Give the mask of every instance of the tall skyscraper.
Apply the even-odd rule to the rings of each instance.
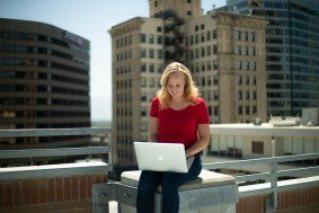
[[[229,10],[237,13],[264,16],[268,22],[266,33],[267,77],[267,99],[268,115],[291,116],[301,116],[303,107],[319,107],[319,2],[315,0],[227,0]]]
[[[112,38],[113,100],[113,156],[115,167],[127,168],[135,164],[134,152],[132,145],[132,141],[147,141],[148,120],[150,100],[154,97],[156,92],[160,87],[160,76],[166,64],[172,61],[178,61],[184,63],[189,67],[202,95],[207,101],[212,123],[225,123],[248,122],[254,121],[257,116],[266,122],[266,95],[265,90],[266,86],[265,57],[265,32],[266,22],[261,18],[238,15],[220,11],[206,14],[202,14],[200,8],[201,1],[197,0],[188,1],[182,0],[150,0],[150,18],[136,17],[112,27],[110,31]]]
[[[90,127],[89,69],[90,57],[88,40],[52,25],[31,21],[7,19],[0,19],[0,128],[4,129],[37,128],[56,128],[79,127]],[[0,138],[0,148],[5,149],[18,148],[76,146],[88,143],[88,137],[81,137],[73,136],[71,137],[42,137],[10,138]]]

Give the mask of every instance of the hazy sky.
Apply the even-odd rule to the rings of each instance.
[[[145,17],[149,16],[148,5],[148,0],[119,0],[115,1],[111,0],[0,0],[0,18],[6,18],[23,19],[42,22],[54,25],[58,27],[86,38],[90,40],[91,48],[90,55],[91,59],[90,74],[91,79],[90,83],[91,89],[90,93],[91,97],[91,114],[93,120],[110,120],[112,116],[112,107],[111,102],[112,98],[111,73],[111,43],[108,31],[111,27],[119,23],[136,16],[141,16]],[[202,8],[206,11],[212,9],[213,3],[217,8],[226,4],[226,0],[202,0]]]

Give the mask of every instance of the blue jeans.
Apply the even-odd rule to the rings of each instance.
[[[137,199],[137,213],[150,213],[154,212],[154,197],[157,186],[161,184],[162,188],[162,213],[178,213],[179,207],[179,203],[178,188],[183,184],[188,181],[196,179],[200,173],[202,169],[202,164],[201,159],[199,154],[196,155],[192,165],[187,173],[165,172],[161,172],[147,171],[143,170],[139,181]]]

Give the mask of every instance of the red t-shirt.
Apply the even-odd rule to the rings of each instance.
[[[186,108],[179,110],[175,110],[171,108],[160,109],[160,103],[158,98],[153,98],[151,105],[150,117],[158,117],[158,141],[168,143],[180,143],[184,144],[186,149],[188,148],[196,142],[198,138],[198,134],[197,130],[198,124],[209,124],[210,121],[208,112],[208,108],[206,103],[204,99],[200,98],[195,98],[195,104],[187,106]]]

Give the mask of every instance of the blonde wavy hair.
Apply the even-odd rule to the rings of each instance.
[[[160,102],[160,108],[167,108],[171,102],[171,98],[168,92],[167,87],[167,83],[169,78],[172,73],[176,72],[180,72],[184,74],[185,81],[186,83],[184,89],[184,98],[185,98],[187,102],[194,103],[194,99],[199,96],[199,91],[197,87],[196,88],[195,83],[192,78],[190,70],[184,65],[181,63],[177,62],[173,62],[169,64],[168,64],[165,69],[160,79],[161,89],[157,91],[156,95],[158,98]]]

